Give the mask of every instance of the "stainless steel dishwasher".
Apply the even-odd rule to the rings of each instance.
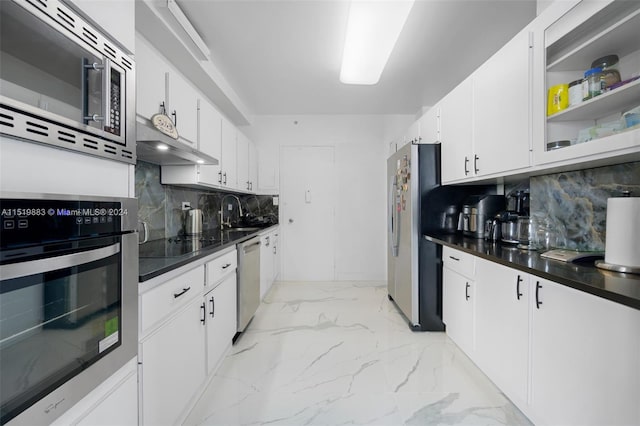
[[[255,313],[260,303],[260,237],[255,237],[237,245],[238,259],[237,318],[237,332],[243,332]]]

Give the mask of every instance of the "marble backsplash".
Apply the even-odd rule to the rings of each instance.
[[[633,196],[640,196],[640,162],[632,162],[617,165],[534,177],[530,179],[531,216],[551,230],[559,242],[558,246],[565,248],[584,251],[603,251],[605,247],[606,215],[607,198],[621,196],[623,191],[630,191]]]
[[[224,217],[225,222],[229,219],[233,225],[243,225],[235,197],[239,199],[245,218],[256,218],[261,217],[273,223],[278,223],[278,206],[273,204],[274,196],[252,195],[211,190],[200,190],[169,185],[161,185],[160,180],[161,166],[139,161],[136,167],[135,185],[136,195],[139,201],[138,219],[147,223],[149,231],[149,240],[165,238],[181,234],[183,227],[183,221],[182,202],[189,202],[192,208],[202,209],[204,214],[203,231],[219,229],[220,225],[220,213],[223,200],[226,207]],[[229,205],[233,206],[228,210]]]

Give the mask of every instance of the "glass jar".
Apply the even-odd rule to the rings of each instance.
[[[568,87],[569,97],[569,106],[574,106],[583,102],[582,85],[583,79],[579,79],[569,83]]]
[[[598,67],[599,68],[593,68],[589,70],[584,73],[584,79],[582,87],[583,97],[583,101],[586,101],[601,94],[603,90],[604,81],[602,78],[602,68]]]
[[[610,90],[611,86],[621,81],[620,73],[617,68],[618,63],[619,59],[617,55],[608,55],[597,59],[591,64],[591,68],[602,68],[602,77],[603,83],[602,92]]]

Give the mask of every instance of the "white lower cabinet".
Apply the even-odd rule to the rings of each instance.
[[[231,343],[236,331],[237,318],[236,314],[237,286],[237,277],[235,269],[223,281],[205,295],[205,302],[207,311],[206,328],[206,353],[207,375],[213,374],[217,366]]]
[[[198,265],[171,272],[141,283],[140,308],[139,353],[138,358],[140,379],[139,392],[141,425],[168,425],[179,424],[184,420],[204,389],[209,379],[230,347],[236,331],[237,289],[236,269],[237,255],[235,247],[197,261]]]
[[[575,289],[477,257],[471,280],[455,269],[449,256],[459,259],[461,270],[468,254],[446,247],[443,251],[443,319],[447,327],[447,334],[534,423],[540,425],[640,425],[640,311]]]
[[[272,243],[273,233],[269,232],[261,235],[260,258],[260,298],[263,299],[271,287],[273,283],[274,264]]]
[[[640,425],[640,311],[549,281],[532,276],[531,379],[531,417],[536,424],[591,425]]]
[[[203,320],[205,316],[202,298],[195,298],[181,311],[150,335],[141,341],[140,348],[142,390],[141,395],[142,425],[162,425],[177,424],[186,413],[184,412],[205,378],[205,329]]]
[[[475,286],[474,282],[468,278],[444,266],[443,271],[443,321],[446,325],[447,334],[469,357],[473,351],[474,343],[473,323],[474,307],[474,297]]]
[[[476,341],[475,352],[476,362],[508,397],[521,404],[527,402],[527,387],[529,339],[529,275],[525,273],[482,259],[476,259],[475,320],[475,333]]]

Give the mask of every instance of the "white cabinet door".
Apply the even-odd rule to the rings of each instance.
[[[472,120],[472,80],[470,76],[443,98],[440,103],[441,139],[441,175],[443,184],[473,176],[472,139],[473,141]]]
[[[640,324],[640,311],[536,277],[531,277],[532,341],[531,364],[532,370],[531,405],[536,417],[531,419],[538,424],[589,425],[640,425]]]
[[[273,247],[272,242],[273,234],[271,232],[261,237],[260,256],[260,296],[262,300],[273,283]]]
[[[420,120],[420,133],[421,143],[427,143],[425,144],[440,142],[440,105],[437,104],[424,113]]]
[[[237,184],[236,165],[236,127],[224,117],[222,119],[222,151],[221,156],[222,186],[225,187],[235,189]]]
[[[221,125],[222,116],[218,111],[211,103],[204,99],[199,99],[198,120],[198,149],[202,152],[220,160],[221,154]]]
[[[161,105],[165,103],[166,79],[165,75],[169,71],[169,67],[164,59],[147,40],[138,34],[136,34],[136,111],[137,115],[149,120],[155,114],[161,112]]]
[[[279,228],[277,228],[273,233],[272,243],[273,247],[274,258],[273,267],[273,281],[277,281],[279,277],[280,273],[281,265],[281,258],[279,242]]]
[[[205,327],[203,322],[205,305],[201,297],[191,301],[186,308],[178,313],[156,331],[141,341],[139,357],[141,361],[141,383],[142,420],[144,425],[174,424],[178,422],[188,404],[205,379]]]
[[[523,168],[530,166],[531,102],[530,96],[531,54],[529,32],[524,30],[505,45],[473,74],[473,126],[474,152],[472,168],[477,175],[485,175]]]
[[[198,122],[197,118],[198,102],[198,92],[186,79],[176,72],[168,72],[166,76],[167,106],[167,114],[172,117],[180,138],[184,142],[188,143],[195,146],[197,142],[197,128]]]
[[[237,189],[248,191],[249,187],[249,140],[242,132],[237,132],[237,139],[236,141],[237,145],[236,152],[237,156],[236,161]]]
[[[479,258],[476,260],[475,291],[475,361],[503,392],[513,400],[521,404],[527,402],[529,335],[529,274]]]
[[[473,326],[474,294],[475,287],[474,282],[455,272],[444,266],[443,271],[443,321],[446,325],[446,331],[448,336],[466,353],[471,356],[474,344]]]
[[[417,120],[412,123],[407,132],[405,139],[408,143],[416,144],[420,143],[421,140],[420,135],[420,122],[421,121]]]
[[[219,363],[226,350],[231,344],[237,328],[236,322],[237,318],[236,314],[237,286],[236,274],[234,271],[204,297],[207,308],[206,329],[206,343],[207,351],[206,355],[207,367],[207,375],[212,374]]]
[[[249,140],[249,191],[253,192],[257,192],[258,180],[258,152],[257,148],[253,142]]]

